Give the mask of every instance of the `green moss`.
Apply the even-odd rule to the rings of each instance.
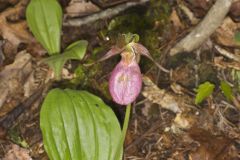
[[[71,83],[77,85],[78,85],[83,82],[85,81],[86,74],[84,73],[86,72],[84,67],[82,66],[84,65],[80,65],[75,69],[74,74],[75,74],[75,78],[71,80]]]
[[[145,44],[143,45],[147,47],[154,58],[158,58],[160,56],[161,52],[159,48],[161,47],[162,43],[161,39],[162,35],[168,28],[170,11],[170,7],[168,3],[166,1],[162,0],[151,0],[151,1],[150,5],[145,8],[137,8],[126,13],[111,20],[108,25],[107,29],[103,31],[101,31],[101,33],[105,33],[104,35],[109,37],[114,41],[116,41],[116,37],[120,34],[125,33],[135,33],[139,35],[140,37],[140,43]]]
[[[24,148],[29,148],[29,146],[27,142],[26,143],[26,139],[25,141],[20,135],[20,133],[19,129],[15,128],[13,128],[9,130],[8,133],[10,140],[16,144],[17,144]]]

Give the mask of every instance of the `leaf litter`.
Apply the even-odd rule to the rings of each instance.
[[[113,38],[116,33],[134,32],[140,35],[140,42],[146,45],[155,60],[170,70],[170,74],[162,72],[151,62],[142,57],[140,64],[144,78],[144,85],[141,94],[135,103],[125,144],[125,160],[132,160],[192,160],[236,160],[240,158],[240,112],[237,107],[240,101],[239,88],[239,77],[236,76],[240,69],[239,62],[224,55],[214,47],[216,45],[235,56],[239,56],[239,45],[234,38],[239,29],[238,18],[238,4],[231,8],[230,13],[224,20],[221,25],[208,40],[197,49],[191,53],[182,54],[171,57],[168,56],[168,51],[196,25],[202,20],[214,3],[210,1],[202,0],[191,1],[187,0],[174,2],[166,2],[153,0],[150,4],[133,9],[114,18],[110,21],[115,21],[115,26],[108,27],[110,20],[104,20],[104,23],[98,22],[85,28],[63,27],[63,47],[78,39],[89,39],[90,46],[88,50],[86,61],[92,62],[99,56],[107,51],[114,42]],[[5,84],[2,96],[8,89],[7,99],[1,98],[2,106],[10,104],[6,112],[0,111],[1,132],[0,151],[0,158],[37,159],[48,159],[44,151],[39,126],[39,107],[45,94],[48,89],[50,72],[48,67],[37,64],[43,58],[45,52],[39,44],[35,41],[27,28],[23,14],[27,1],[21,0],[18,2],[10,1],[6,4],[1,5],[0,21],[1,27],[1,37],[4,43],[1,47],[4,55],[0,74],[3,75],[0,85]],[[111,71],[118,58],[112,58],[112,61],[106,61],[94,66],[86,67],[80,62],[71,61],[66,64],[63,71],[78,78],[73,70],[80,67],[84,74],[84,83],[78,82],[74,83],[64,80],[50,84],[54,86],[84,89],[90,90],[103,98],[115,111],[121,121],[124,115],[123,109],[113,103],[107,90],[107,82]],[[78,10],[79,5],[73,5],[81,2],[73,0],[66,5],[66,18],[89,16],[93,13],[103,10],[102,5],[96,10],[94,0],[84,5],[91,5],[89,11],[87,6]],[[195,105],[194,100],[196,95],[195,88],[207,81],[213,83],[216,87],[212,94],[204,99],[201,104]],[[13,128],[17,129],[22,137],[26,141],[30,148],[24,149],[17,145],[13,145],[7,131]],[[5,119],[11,116],[13,110],[20,106],[28,106],[27,109],[14,118],[8,128],[2,127],[6,123]],[[232,96],[235,101],[228,101],[220,89],[221,81],[226,81],[231,88]],[[31,59],[24,67],[16,63],[22,55]],[[93,48],[99,47],[99,51],[93,56]],[[113,3],[105,2],[105,6],[111,7]],[[32,96],[39,90],[35,100]],[[10,85],[11,81],[15,81],[17,85]],[[9,70],[11,66],[15,68],[14,72]],[[18,52],[26,48],[28,52]],[[118,1],[114,5],[125,3]],[[33,99],[31,103],[25,100]],[[127,18],[131,15],[132,21]],[[28,44],[23,47],[19,44]],[[13,8],[8,8],[9,3]],[[137,11],[142,17],[138,16]],[[74,6],[74,10],[70,8]]]

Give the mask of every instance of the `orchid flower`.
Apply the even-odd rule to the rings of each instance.
[[[153,61],[154,61],[149,52],[142,44],[135,42],[138,41],[138,36],[134,34],[127,34],[126,33],[125,38],[127,44],[123,47],[113,46],[111,50],[107,52],[105,56],[104,56],[98,61],[102,61],[107,59],[115,55],[120,54],[121,56],[121,61],[116,65],[111,74],[109,81],[109,90],[112,97],[115,102],[121,105],[126,105],[130,104],[134,101],[135,101],[141,90],[142,86],[142,77],[139,65],[138,64],[139,58],[140,60],[140,55],[144,55],[145,56]],[[155,62],[156,65],[162,69],[166,70]]]

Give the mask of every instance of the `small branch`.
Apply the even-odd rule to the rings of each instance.
[[[215,47],[220,54],[232,60],[234,60],[238,62],[240,62],[240,57],[231,53],[228,51],[224,49],[217,45],[215,45]]]
[[[111,18],[128,9],[132,7],[138,6],[139,5],[143,5],[150,1],[151,0],[140,0],[136,2],[129,2],[115,6],[115,7],[107,9],[89,16],[83,18],[73,19],[66,20],[63,25],[66,26],[75,26],[77,27],[94,22],[98,20],[103,19]]]
[[[227,14],[233,1],[234,0],[217,0],[216,2],[209,11],[208,13],[200,24],[196,26],[197,27],[191,31],[187,36],[174,46],[175,47],[170,50],[170,55],[172,56],[182,52],[190,52],[199,47],[202,43],[208,39],[211,35],[221,24],[223,20]]]

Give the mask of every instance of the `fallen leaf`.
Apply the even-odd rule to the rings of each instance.
[[[66,9],[66,15],[69,17],[79,17],[88,15],[100,11],[99,7],[96,6],[96,5],[89,1],[90,2],[87,2],[83,0],[72,0],[69,5]]]
[[[31,55],[24,51],[17,54],[14,63],[11,64],[6,66],[5,67],[0,73],[0,93],[1,91],[0,100],[0,117],[2,116],[11,110],[18,104],[23,100],[23,86],[25,82],[25,81],[32,71],[32,66]]]
[[[145,85],[143,90],[142,92],[143,96],[147,98],[147,99],[153,103],[159,104],[162,107],[169,110],[174,112],[175,113],[181,112],[180,106],[179,105],[174,96],[169,93],[168,93],[163,89],[158,88],[149,78],[144,76],[143,79],[144,85]]]
[[[10,53],[14,55],[17,53],[19,45],[22,44],[27,44],[27,49],[30,49],[35,47],[36,41],[29,31],[28,28],[26,21],[18,21],[14,23],[10,22],[9,23],[8,17],[13,17],[18,15],[22,15],[25,13],[25,9],[28,3],[28,0],[23,0],[21,1],[13,7],[7,10],[3,11],[0,15],[0,34],[3,38],[9,45],[7,46],[10,48],[4,48],[5,52],[4,53],[7,58],[9,56],[5,54],[7,54]],[[38,54],[39,51],[42,55],[42,53],[44,49],[42,47],[40,50],[38,46],[38,48],[39,50],[34,54]],[[10,51],[7,50],[9,49]]]
[[[171,20],[174,26],[175,27],[176,27],[178,31],[183,30],[185,27],[182,23],[175,9],[174,9],[171,14],[170,16],[170,20]]]
[[[29,154],[30,152],[29,150],[19,147],[18,145],[12,144],[11,148],[6,154],[3,159],[4,160],[32,160],[32,159]]]
[[[221,26],[217,29],[214,35],[215,38],[218,44],[219,44],[230,47],[239,47],[240,45],[236,40],[235,42],[235,35],[240,27],[240,23],[235,23],[231,18],[227,17],[223,22]]]

